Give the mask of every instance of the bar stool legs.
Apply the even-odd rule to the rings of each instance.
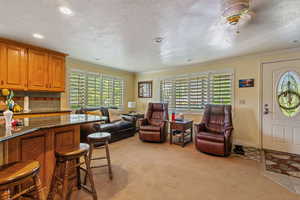
[[[94,182],[92,175],[92,173],[90,165],[90,161],[87,155],[84,156],[84,157],[86,165],[87,171],[86,176],[88,177],[91,187],[91,192],[94,200],[98,199],[97,198],[97,194],[95,189]]]
[[[8,188],[7,190],[1,191],[0,192],[0,200],[9,200],[10,198],[10,192]]]
[[[42,200],[46,199],[44,197],[44,195],[41,182],[39,176],[40,175],[37,175],[33,177],[33,181],[35,188],[37,199]]]
[[[55,196],[56,192],[58,192],[63,200],[70,199],[73,188],[70,188],[71,183],[76,185],[78,189],[82,188],[92,194],[93,200],[97,200],[97,195],[90,166],[90,162],[88,157],[88,153],[90,146],[87,144],[80,144],[80,148],[67,151],[60,152],[56,152],[56,160],[57,158],[54,174],[52,180],[50,191],[48,195],[48,200],[53,200]],[[81,185],[81,179],[80,172],[81,170],[85,172],[89,180],[90,186],[91,187],[87,187],[86,183]],[[80,162],[80,157],[84,157],[84,162]],[[87,167],[82,169],[81,165],[85,165]],[[60,185],[62,189],[58,190],[58,185]],[[74,180],[77,179],[77,182]]]
[[[108,145],[109,145],[108,141],[107,139],[105,144],[106,154],[107,162],[108,164],[109,176],[112,181],[113,177],[111,166],[110,154]]]
[[[109,140],[111,136],[111,134],[106,132],[97,132],[99,133],[95,133],[88,135],[88,143],[90,144],[89,159],[91,164],[92,160],[100,160],[105,159],[107,160],[107,164],[96,166],[92,166],[90,163],[91,168],[97,168],[104,167],[108,167],[110,181],[111,180],[113,179],[113,175],[111,165],[110,155],[109,148]],[[105,148],[106,154],[106,156],[101,157],[97,157],[93,158],[93,155],[94,149],[103,149],[101,148]],[[104,146],[95,147],[95,145],[100,145],[102,144]],[[85,183],[86,181],[86,176],[85,178]]]

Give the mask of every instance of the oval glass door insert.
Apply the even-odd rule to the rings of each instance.
[[[299,76],[296,72],[290,71],[285,73],[281,76],[281,77],[278,83],[277,90],[277,96],[278,104],[283,114],[288,117],[292,117],[296,115],[300,110],[300,80]]]

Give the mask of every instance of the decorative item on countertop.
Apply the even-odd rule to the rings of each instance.
[[[5,119],[6,127],[7,128],[11,128],[12,126],[12,122],[13,112],[8,109],[3,113]]]
[[[13,111],[14,112],[19,112],[23,111],[23,108],[19,105],[15,103],[13,99],[14,95],[14,94],[13,90],[6,89],[2,89],[2,95],[6,97],[6,101],[5,102],[9,110]]]

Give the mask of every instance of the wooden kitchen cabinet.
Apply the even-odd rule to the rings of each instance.
[[[49,78],[50,90],[52,91],[63,92],[65,89],[65,57],[63,56],[51,54],[49,54]]]
[[[48,55],[46,52],[29,49],[28,54],[28,90],[35,90],[46,91],[48,87],[49,88],[50,88],[49,83],[49,78],[48,80],[49,75],[48,62]]]
[[[34,91],[40,91],[63,92],[65,89],[65,58],[67,55],[62,53],[22,43],[0,38],[0,88],[6,88],[15,90]]]
[[[26,73],[27,69],[27,53],[26,49],[20,46],[2,43],[0,43],[0,59],[1,63],[0,68],[0,88],[10,88],[16,90],[24,90],[27,86],[27,77]]]

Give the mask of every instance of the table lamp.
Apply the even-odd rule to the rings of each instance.
[[[133,109],[136,108],[136,102],[128,102],[128,107],[129,109]],[[130,111],[131,113],[136,111]]]

